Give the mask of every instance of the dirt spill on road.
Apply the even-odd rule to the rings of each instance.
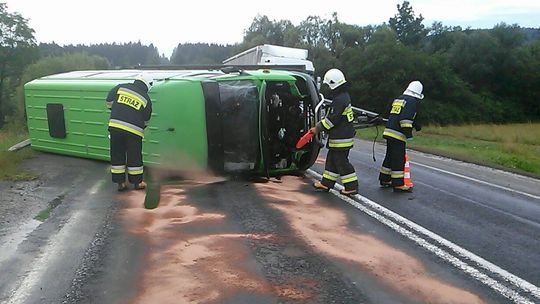
[[[144,238],[149,246],[142,277],[139,281],[137,294],[131,303],[201,303],[225,299],[241,292],[253,294],[267,294],[271,291],[265,280],[259,277],[244,264],[249,251],[244,243],[245,239],[262,239],[270,237],[263,235],[224,233],[216,235],[215,231],[219,231],[225,216],[217,213],[205,213],[189,203],[186,191],[190,186],[182,185],[182,187],[168,185],[162,188],[160,205],[157,209],[149,210],[143,208],[144,192],[132,192],[125,195],[125,205],[121,212],[121,217],[129,232]]]
[[[256,185],[261,193],[273,202],[272,206],[284,213],[294,230],[316,248],[320,252],[348,261],[356,265],[363,271],[367,271],[385,284],[405,295],[422,302],[431,303],[484,303],[479,297],[465,290],[453,286],[430,275],[420,261],[372,236],[354,231],[349,228],[347,218],[343,211],[322,205],[317,201],[322,197],[303,193],[301,188],[306,185],[299,177],[283,177],[283,183],[278,185],[270,183]]]

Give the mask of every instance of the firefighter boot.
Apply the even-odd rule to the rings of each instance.
[[[350,196],[358,194],[358,190],[356,189],[352,189],[348,190],[346,189],[342,189],[341,191],[340,189],[340,194],[347,196]]]
[[[147,186],[145,182],[143,181],[142,181],[139,183],[134,185],[134,189],[137,190],[144,190],[146,187]]]
[[[128,189],[127,184],[124,182],[120,183],[118,183],[118,189],[117,187],[118,192],[120,192],[124,191]]]
[[[409,187],[404,185],[402,186],[398,186],[393,188],[393,191],[396,192],[412,192],[412,187]]]
[[[392,184],[391,181],[380,181],[380,186],[383,188],[387,188],[391,187]]]
[[[323,190],[321,191],[329,192],[330,188],[324,185],[319,181],[318,181],[314,183],[313,182],[313,187],[318,190]]]

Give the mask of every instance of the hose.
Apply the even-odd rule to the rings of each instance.
[[[374,126],[376,127],[376,135],[373,141],[372,149],[372,153],[373,161],[376,162],[375,153],[375,144],[379,134],[378,127],[378,125]]]

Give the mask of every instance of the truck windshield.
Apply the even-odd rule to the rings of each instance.
[[[241,80],[235,81],[224,81],[219,83],[219,87],[222,110],[223,115],[222,120],[223,124],[224,164],[225,171],[237,171],[254,170],[257,159],[259,145],[258,116],[258,91],[256,85],[253,81]]]

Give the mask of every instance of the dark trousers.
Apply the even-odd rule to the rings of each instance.
[[[341,178],[343,185],[346,190],[358,190],[358,179],[354,168],[350,162],[348,158],[350,149],[344,149],[340,150],[336,149],[329,149],[327,154],[325,166],[325,170],[323,174],[322,184],[332,189],[336,182],[338,177]]]
[[[129,182],[133,184],[139,184],[143,179],[142,137],[127,132],[111,129],[110,132],[110,148],[111,166],[112,182],[119,183],[125,182],[126,168],[127,170]]]
[[[393,187],[404,186],[404,168],[405,162],[406,142],[391,138],[386,138],[387,145],[385,158],[380,171],[379,180],[386,183],[391,181]]]

